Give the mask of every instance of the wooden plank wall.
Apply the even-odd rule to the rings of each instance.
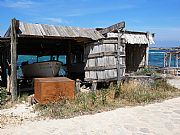
[[[146,58],[145,60],[146,52],[147,45],[140,45],[136,44],[136,45],[127,44],[126,47],[126,72],[130,73],[131,72],[135,72],[141,67],[145,67],[146,63]]]
[[[102,81],[106,81],[117,80],[117,42],[118,44],[117,38],[115,39],[104,39],[100,41],[93,43],[87,46],[86,45],[85,52],[86,65],[85,68],[85,80],[88,81],[95,80]],[[123,77],[125,70],[125,49],[122,45],[121,47],[121,56],[120,61],[122,68],[121,73]]]

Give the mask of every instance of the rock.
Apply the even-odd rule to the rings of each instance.
[[[24,104],[27,102],[23,101],[21,102]]]

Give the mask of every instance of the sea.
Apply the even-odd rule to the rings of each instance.
[[[163,67],[164,53],[168,51],[169,50],[149,50],[149,65],[155,67]],[[37,57],[35,56],[30,56],[20,55],[19,57],[18,55],[18,59],[17,63],[18,67],[20,67],[22,62],[27,61],[28,61],[29,65],[30,64],[37,61]],[[44,57],[39,57],[38,61],[40,62],[41,61],[50,60],[50,56],[42,56]],[[66,57],[65,55],[61,55],[58,60],[62,62],[64,63],[62,64],[66,64]],[[18,68],[18,76],[22,76],[22,73],[21,68]],[[173,57],[172,58],[172,65],[170,66],[175,66],[175,61]]]
[[[164,65],[164,53],[166,52],[170,52],[170,50],[166,49],[168,50],[165,49],[163,50],[149,50],[149,64],[150,66],[159,67],[163,67]],[[175,55],[172,55],[171,62],[171,67],[176,67]],[[179,64],[178,66],[180,66],[180,61]],[[172,49],[171,52],[173,51]]]
[[[150,66],[161,67],[163,67],[164,63],[163,65],[164,61],[164,53],[168,50],[149,50],[149,62],[148,62]]]

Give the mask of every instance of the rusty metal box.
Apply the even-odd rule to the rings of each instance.
[[[37,101],[41,104],[45,104],[49,102],[55,101],[61,99],[74,99],[74,92],[75,82],[72,80],[65,77],[52,77],[48,78],[34,78],[34,96]]]

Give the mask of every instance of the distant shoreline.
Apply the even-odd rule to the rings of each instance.
[[[159,47],[161,48],[157,47],[150,47],[149,50],[180,50],[180,47],[175,47],[165,48]]]

